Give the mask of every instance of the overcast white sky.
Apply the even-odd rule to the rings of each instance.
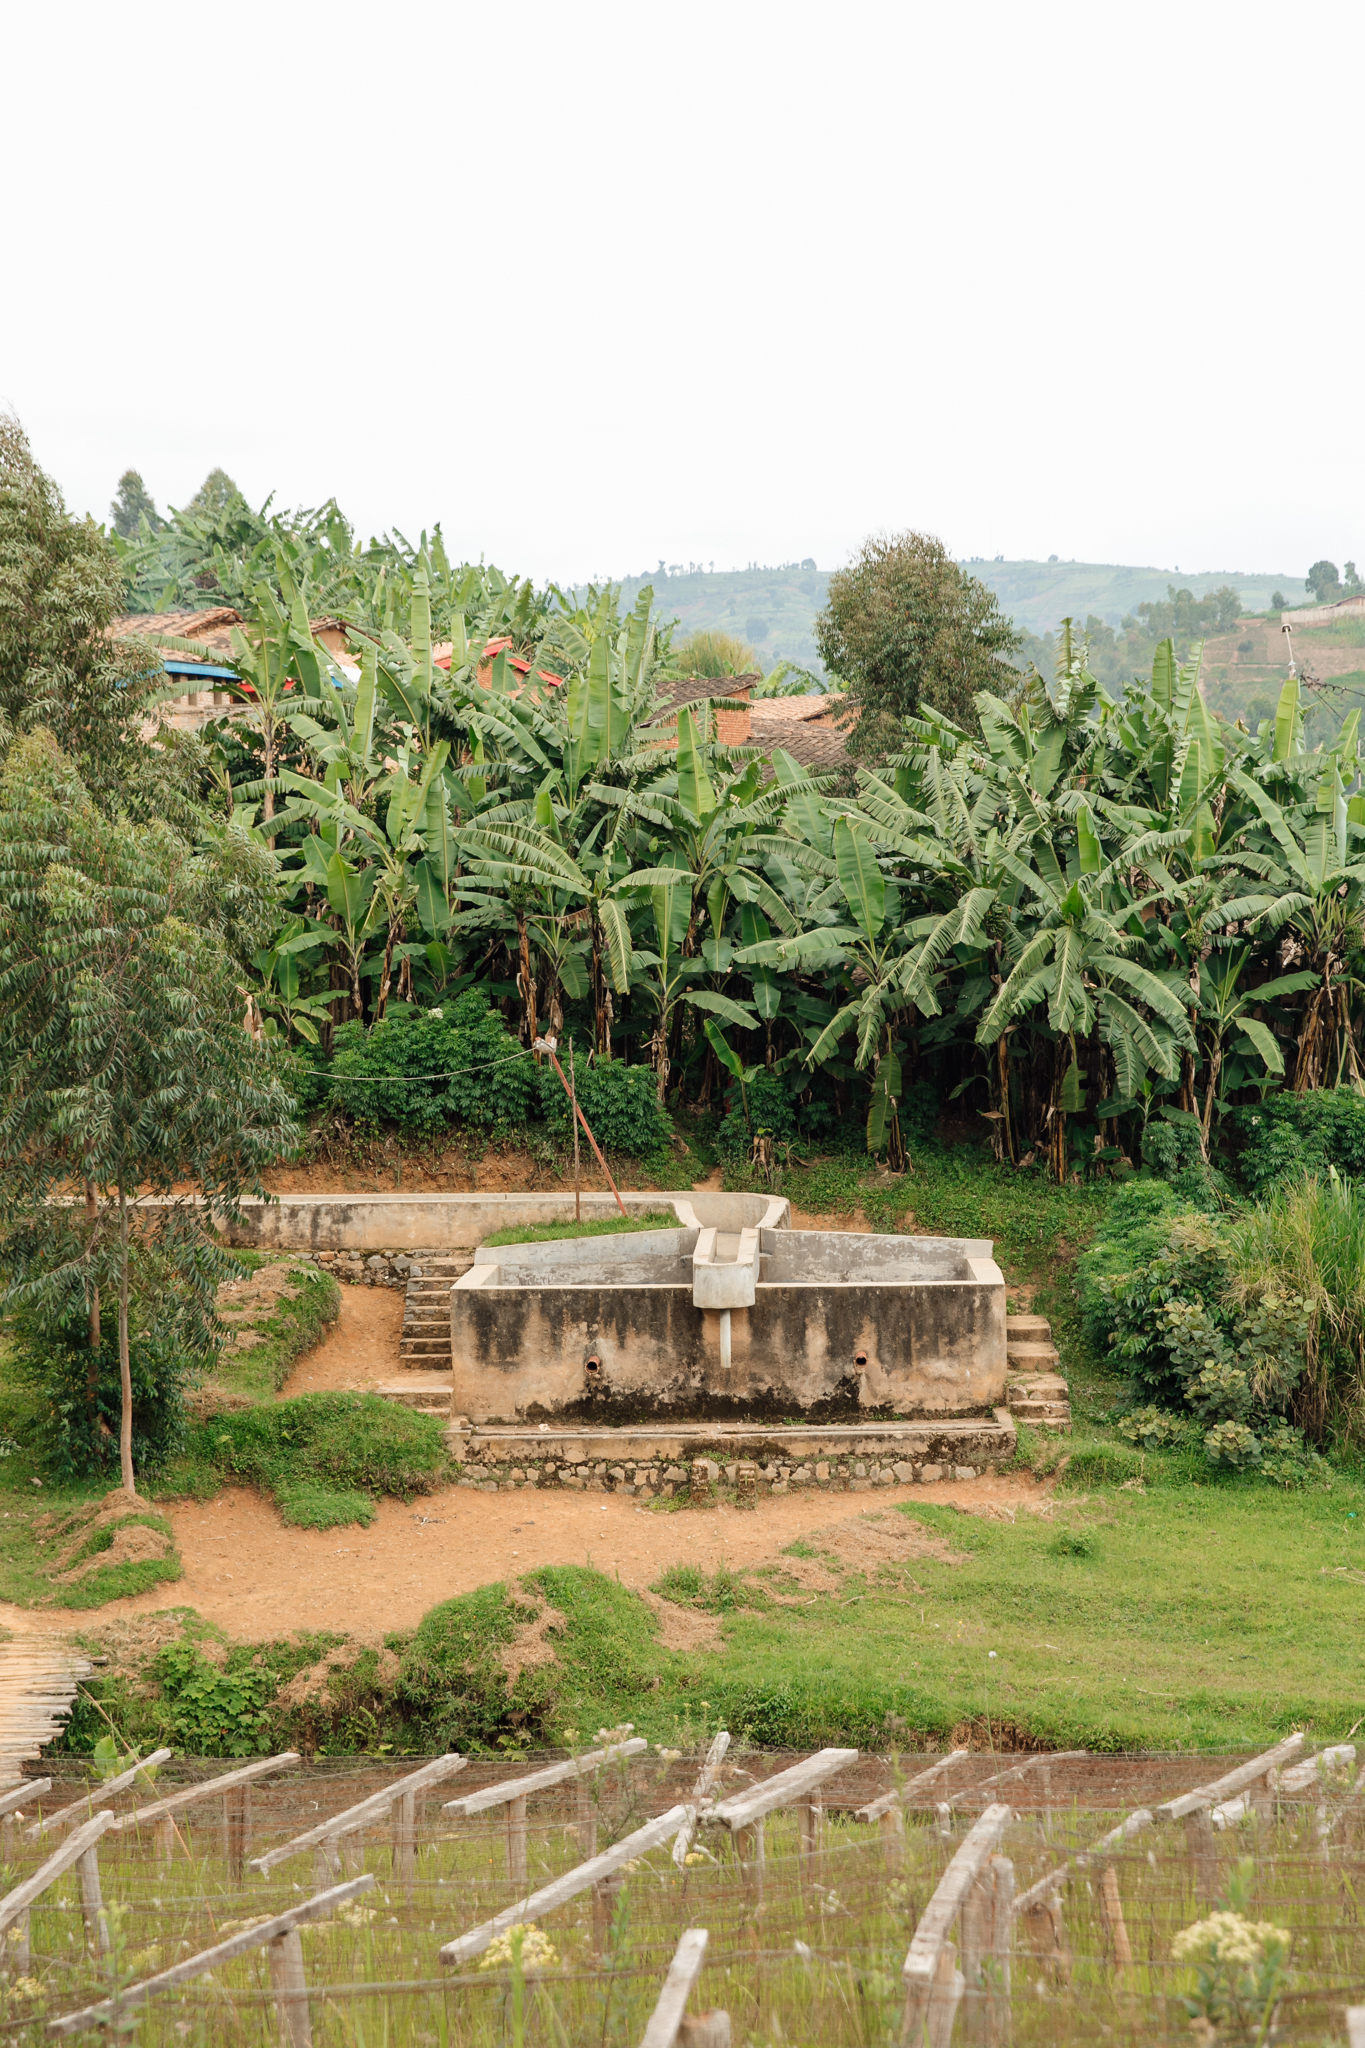
[[[16,410],[73,508],[104,514],[121,470],[136,465],[162,505],[185,502],[211,465],[223,464],[254,502],[315,503],[332,493],[365,531],[442,521],[451,549],[541,577],[635,572],[659,560],[840,562],[876,527],[932,529],[958,552],[1300,573],[1317,555],[1364,560],[1360,103],[1365,11],[1356,0],[925,4],[927,0],[693,0],[693,5],[256,0],[104,4],[0,9],[1,403]]]

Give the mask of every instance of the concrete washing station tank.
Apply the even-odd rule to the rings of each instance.
[[[594,1238],[478,1247],[473,1266],[451,1288],[453,1411],[479,1423],[636,1422],[676,1420],[842,1420],[990,1415],[1006,1396],[1006,1306],[1004,1282],[990,1241],[792,1230],[788,1202],[754,1195],[696,1194],[670,1198],[678,1226]]]

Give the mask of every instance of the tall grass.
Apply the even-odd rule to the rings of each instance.
[[[1230,1282],[1241,1299],[1262,1293],[1269,1283],[1306,1301],[1310,1315],[1305,1374],[1295,1396],[1295,1416],[1312,1437],[1359,1442],[1365,1435],[1365,1187],[1330,1170],[1327,1179],[1308,1177],[1289,1186],[1226,1226]]]
[[[819,2042],[823,2048],[881,2048],[899,2038],[902,1964],[912,1931],[974,1814],[964,1810],[945,1839],[924,1815],[911,1820],[893,1865],[876,1830],[831,1813],[817,1862],[801,1859],[794,1816],[770,1818],[763,1889],[748,1887],[718,1829],[704,1829],[697,1862],[678,1872],[663,1849],[639,1861],[596,1907],[587,1893],[540,1922],[555,1958],[523,1984],[509,1967],[441,1969],[438,1947],[514,1902],[501,1816],[450,1825],[435,1796],[420,1814],[417,1878],[405,1887],[378,1828],[362,1850],[376,1888],[335,1920],[303,1935],[316,2048],[636,2048],[682,1929],[705,1925],[712,1938],[693,2007],[728,2010],[736,2048]],[[1132,1963],[1118,1968],[1098,1868],[1079,1868],[1063,1891],[1063,1954],[1042,1920],[1018,1925],[1008,2003],[1016,2048],[1093,2048],[1096,2042],[1184,2042],[1197,2038],[1182,2000],[1196,1991],[1195,1971],[1172,1960],[1173,1937],[1204,1914],[1182,1829],[1152,1828],[1113,1859]],[[157,1864],[150,1839],[105,1838],[99,1857],[115,1952],[102,1967],[84,1952],[75,1873],[59,1882],[32,1916],[33,1958],[24,1973],[0,1973],[0,2030],[36,2048],[46,2022],[213,1944],[246,1920],[280,1911],[314,1887],[306,1856],[266,1879],[233,1880],[222,1858],[218,1818],[207,1811],[182,1821],[173,1864]],[[1308,1803],[1218,1835],[1214,1890],[1290,1933],[1289,1977],[1273,2040],[1303,2044],[1340,2040],[1340,2011],[1365,1988],[1365,1931],[1355,1902],[1365,1873],[1361,1810],[1345,1781],[1326,1784],[1320,1821]],[[147,2048],[263,2048],[278,2037],[267,1956],[259,1949],[139,2011],[121,2031]],[[1120,1814],[1062,1804],[1019,1815],[1001,1844],[1022,1890],[1113,1824]],[[663,1770],[653,1763],[596,1790],[602,1845],[668,1802]],[[545,1799],[531,1814],[528,1863],[533,1886],[570,1868],[582,1854],[569,1803]],[[305,1779],[256,1838],[256,1849],[354,1798],[342,1773]],[[954,2038],[983,2040],[978,2014],[963,2010]],[[41,1852],[23,1847],[24,1875]]]

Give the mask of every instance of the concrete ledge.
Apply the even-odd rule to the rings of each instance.
[[[598,1429],[485,1425],[473,1428],[454,1426],[446,1434],[451,1454],[462,1462],[488,1457],[498,1461],[583,1463],[663,1458],[683,1462],[710,1454],[723,1458],[750,1457],[769,1452],[779,1453],[787,1463],[854,1455],[902,1457],[951,1465],[998,1463],[1014,1458],[1017,1436],[1009,1411],[998,1408],[989,1415],[840,1425],[775,1426],[762,1423],[695,1423]]]
[[[284,1195],[268,1203],[244,1202],[240,1223],[224,1230],[229,1242],[242,1246],[290,1250],[378,1250],[401,1246],[446,1250],[473,1248],[490,1234],[515,1227],[574,1219],[574,1197],[571,1190],[539,1193]],[[672,1209],[682,1227],[694,1229],[709,1224],[734,1232],[749,1227],[782,1228],[789,1224],[790,1208],[785,1199],[758,1195],[692,1192],[682,1196],[646,1191],[622,1192],[621,1200],[631,1216]],[[584,1220],[608,1219],[620,1214],[610,1193],[581,1195]],[[143,1210],[163,1205],[143,1202]]]

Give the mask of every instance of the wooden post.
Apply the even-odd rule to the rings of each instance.
[[[683,2016],[676,2038],[679,2048],[731,2048],[732,2036],[730,2016],[726,2011],[717,2009],[701,2014]]]
[[[575,1222],[581,1222],[580,1160],[580,1144],[577,1111],[573,1040],[569,1040],[569,1048],[571,1125],[573,1129],[574,1157]]]
[[[243,1782],[223,1794],[223,1851],[230,1881],[239,1884],[244,1876],[250,1824],[251,1800],[251,1785]]]
[[[341,1880],[341,1861],[336,1837],[325,1839],[317,1845],[314,1851],[314,1871],[316,1884],[325,1888]]]
[[[30,1914],[25,1910],[13,1924],[8,1945],[10,1952],[6,1958],[15,1973],[22,1974],[28,1971],[30,1960]]]
[[[92,1954],[100,1955],[110,1952],[111,1942],[107,1919],[103,1906],[99,1875],[97,1845],[93,1845],[80,1856],[77,1867],[80,1881],[82,1911],[86,1928],[87,1945]]]
[[[759,1817],[748,1825],[732,1830],[732,1839],[736,1856],[745,1885],[761,1895],[763,1886],[765,1862],[764,1831],[763,1817]]]
[[[154,1854],[158,1863],[163,1866],[169,1866],[173,1860],[175,1836],[175,1824],[172,1816],[168,1814],[161,1817],[156,1824],[154,1834]]]
[[[1106,1863],[1100,1879],[1100,1904],[1110,1943],[1114,1963],[1117,1969],[1126,1970],[1131,1967],[1133,1959],[1131,1945],[1123,1912],[1116,1869],[1112,1863]]]
[[[1200,1805],[1184,1817],[1186,1838],[1194,1868],[1196,1890],[1202,1902],[1209,1903],[1217,1893],[1217,1862],[1211,1814],[1207,1805]]]
[[[364,1829],[357,1828],[348,1832],[338,1839],[343,1875],[348,1878],[356,1876],[362,1872],[364,1863]]]
[[[1247,1810],[1254,1813],[1258,1819],[1269,1819],[1273,1812],[1280,1773],[1277,1767],[1272,1766],[1263,1777],[1255,1781],[1248,1789],[1246,1795]]]
[[[949,2048],[957,2010],[964,1993],[964,1976],[956,1967],[956,1952],[953,1942],[944,1942],[930,1991],[923,2028],[925,2048]],[[921,2048],[916,2041],[912,2048]]]
[[[312,2048],[311,2018],[307,1995],[301,1936],[296,1927],[268,1943],[271,1976],[279,2015],[281,2048]]]
[[[616,1901],[625,1880],[618,1874],[612,1874],[594,1884],[592,1891],[593,1940],[595,1953],[600,1957],[606,1948]]]
[[[952,1806],[946,1802],[935,1803],[934,1811],[936,1818],[935,1832],[943,1839],[952,1839]]]
[[[964,2036],[968,2043],[983,2044],[986,2039],[983,1960],[993,1946],[994,1928],[994,1876],[988,1864],[973,1884],[962,1904],[959,1921],[960,1968],[964,2005]]]
[[[516,1886],[524,1889],[527,1881],[527,1796],[522,1796],[506,1803],[508,1879]]]
[[[585,1779],[579,1779],[576,1785],[576,1825],[582,1860],[587,1860],[597,1854],[597,1812],[591,1784]]]
[[[898,1806],[891,1806],[879,1816],[878,1824],[882,1845],[884,1861],[888,1870],[897,1870],[903,1868],[905,1859],[904,1818],[902,1809]]]
[[[820,1852],[823,1830],[823,1803],[818,1797],[813,1796],[800,1802],[797,1808],[800,1838],[800,1851],[803,1868],[809,1875]]]
[[[993,1925],[990,1952],[990,1980],[987,1991],[987,2038],[990,2048],[1007,2048],[1011,2035],[1012,1953],[1013,1941],[1015,1878],[1014,1866],[1010,1858],[992,1857]]]
[[[403,1884],[406,1896],[411,1897],[416,1874],[416,1848],[415,1793],[406,1793],[397,1801],[393,1840],[393,1867],[395,1881]]]

